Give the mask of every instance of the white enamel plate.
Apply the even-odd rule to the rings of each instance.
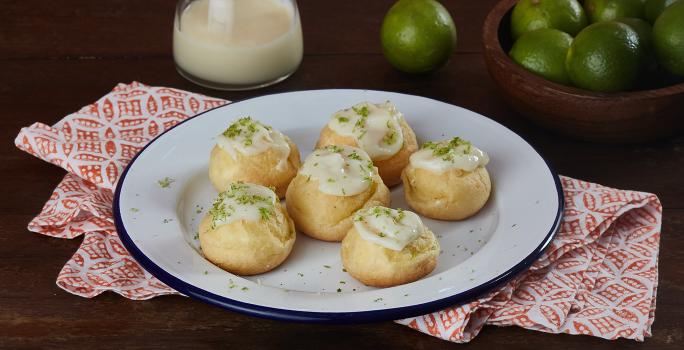
[[[563,204],[562,193],[558,177],[541,156],[521,137],[494,121],[465,109],[426,98],[389,92],[361,90],[316,90],[270,95],[234,103],[201,114],[178,125],[155,139],[134,158],[122,176],[115,193],[114,210],[117,229],[127,249],[144,268],[168,285],[181,293],[228,309],[264,317],[297,321],[347,323],[397,319],[428,313],[447,306],[465,302],[508,280],[531,265],[547,246],[558,228]],[[421,280],[396,287],[380,289],[367,287],[358,282],[343,270],[339,250],[340,244],[317,241],[299,233],[292,254],[282,265],[270,272],[258,276],[240,277],[222,270],[203,258],[196,237],[199,223],[217,194],[208,180],[208,159],[215,137],[239,117],[250,116],[278,129],[287,135],[299,146],[303,158],[310,153],[322,128],[334,112],[362,101],[381,102],[386,100],[394,102],[413,128],[420,142],[459,136],[469,140],[490,155],[489,169],[493,185],[492,195],[484,209],[472,218],[459,222],[437,221],[423,218],[425,224],[437,235],[442,249],[436,269]],[[404,200],[401,185],[392,189],[392,207],[409,209]]]

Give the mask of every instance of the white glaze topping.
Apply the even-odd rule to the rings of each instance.
[[[231,184],[229,189],[220,193],[214,202],[209,212],[212,217],[212,229],[235,221],[244,220],[250,221],[269,220],[275,215],[275,203],[277,199],[275,192],[270,188],[255,184],[238,182]]]
[[[390,101],[384,103],[376,104],[365,102],[359,103],[351,108],[339,111],[334,114],[328,125],[331,130],[340,135],[352,137],[356,140],[359,146],[366,151],[373,160],[382,160],[390,158],[402,148],[404,140],[400,122],[403,118],[403,116]]]
[[[355,147],[330,145],[316,150],[306,158],[305,162],[300,170],[300,174],[305,175],[309,181],[313,179],[317,180],[319,185],[319,190],[324,193],[337,196],[350,196],[358,194],[368,189],[377,173],[377,168],[375,168],[367,153],[361,149]]]
[[[355,214],[354,221],[354,227],[363,239],[395,251],[400,251],[423,233],[425,228],[419,216],[412,212],[399,209],[392,209],[379,206],[366,209],[360,210]]]
[[[436,142],[427,142],[423,144],[422,149],[414,153],[410,157],[410,163],[413,167],[426,169],[437,172],[443,172],[450,169],[460,169],[466,171],[472,171],[480,166],[484,166],[489,163],[489,158],[487,154],[470,143],[457,137],[452,139]]]
[[[290,152],[290,147],[285,137],[281,132],[248,117],[243,117],[234,122],[221,134],[216,139],[217,145],[224,150],[234,159],[236,159],[236,152],[249,156],[258,154],[272,148],[276,150],[280,156],[278,167],[280,169],[285,165]]]

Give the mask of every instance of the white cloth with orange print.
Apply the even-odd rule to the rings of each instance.
[[[566,205],[561,229],[547,250],[531,269],[505,285],[476,300],[422,316],[395,321],[419,331],[454,342],[468,342],[476,336],[484,325],[516,326],[552,333],[585,334],[609,339],[624,338],[642,340],[650,335],[654,319],[658,272],[658,256],[662,209],[657,196],[647,193],[618,190],[562,176]],[[114,228],[112,216],[112,189],[127,163],[151,139],[182,120],[228,102],[223,100],[166,87],[152,87],[135,82],[120,85],[99,100],[66,117],[53,126],[37,123],[22,129],[15,141],[18,148],[69,171],[40,212],[29,224],[30,231],[61,238],[74,238],[84,234],[82,245],[57,276],[57,285],[70,293],[85,297],[93,297],[105,291],[112,291],[131,299],[142,300],[175,292],[144,270],[125,250]]]

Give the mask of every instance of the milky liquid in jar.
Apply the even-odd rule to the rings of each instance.
[[[264,86],[283,80],[295,71],[301,62],[303,51],[302,31],[295,0],[181,0],[178,5],[174,26],[173,45],[174,60],[180,73],[193,82],[213,88],[224,89],[246,89]]]

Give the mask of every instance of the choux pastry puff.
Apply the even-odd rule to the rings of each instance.
[[[351,226],[354,213],[360,209],[380,205],[390,205],[390,192],[383,182],[368,155],[361,149],[355,147],[330,145],[316,150],[307,157],[302,167],[287,189],[286,198],[286,207],[298,230],[316,239],[327,241],[341,241]]]
[[[355,216],[353,225],[342,242],[341,255],[344,268],[356,279],[367,285],[377,287],[389,287],[415,281],[427,275],[433,271],[436,265],[440,250],[439,244],[435,236],[422,222],[419,216],[409,211],[397,210],[379,206],[360,210]]]
[[[294,225],[272,189],[257,184],[241,183],[231,183],[226,191],[220,193],[210,209],[201,222],[199,228],[199,241],[204,256],[213,263],[225,270],[240,275],[251,275],[263,273],[272,270],[283,262],[291,252],[296,236]]]
[[[490,178],[485,166],[489,161],[487,154],[474,146],[469,142],[456,137],[450,140],[435,142],[426,142],[421,150],[411,155],[409,165],[403,170],[402,177],[406,201],[413,210],[427,217],[443,220],[462,220],[475,214],[486,204],[491,192],[491,185]]]
[[[322,147],[328,145],[347,145],[361,148],[368,153],[372,160],[385,184],[391,187],[401,182],[400,176],[403,169],[408,163],[410,155],[418,149],[415,134],[405,120],[403,116],[390,101],[384,103],[376,104],[365,102],[360,103],[350,108],[336,112],[321,132],[318,142],[316,147]]]
[[[239,181],[258,184],[269,187],[273,187],[279,198],[283,197],[290,182],[296,174],[300,164],[300,156],[297,146],[285,135],[280,132],[249,117],[244,117],[234,122],[221,134],[216,137],[216,144],[211,152],[209,167],[209,176],[213,185],[219,192],[227,190],[231,183]]]

